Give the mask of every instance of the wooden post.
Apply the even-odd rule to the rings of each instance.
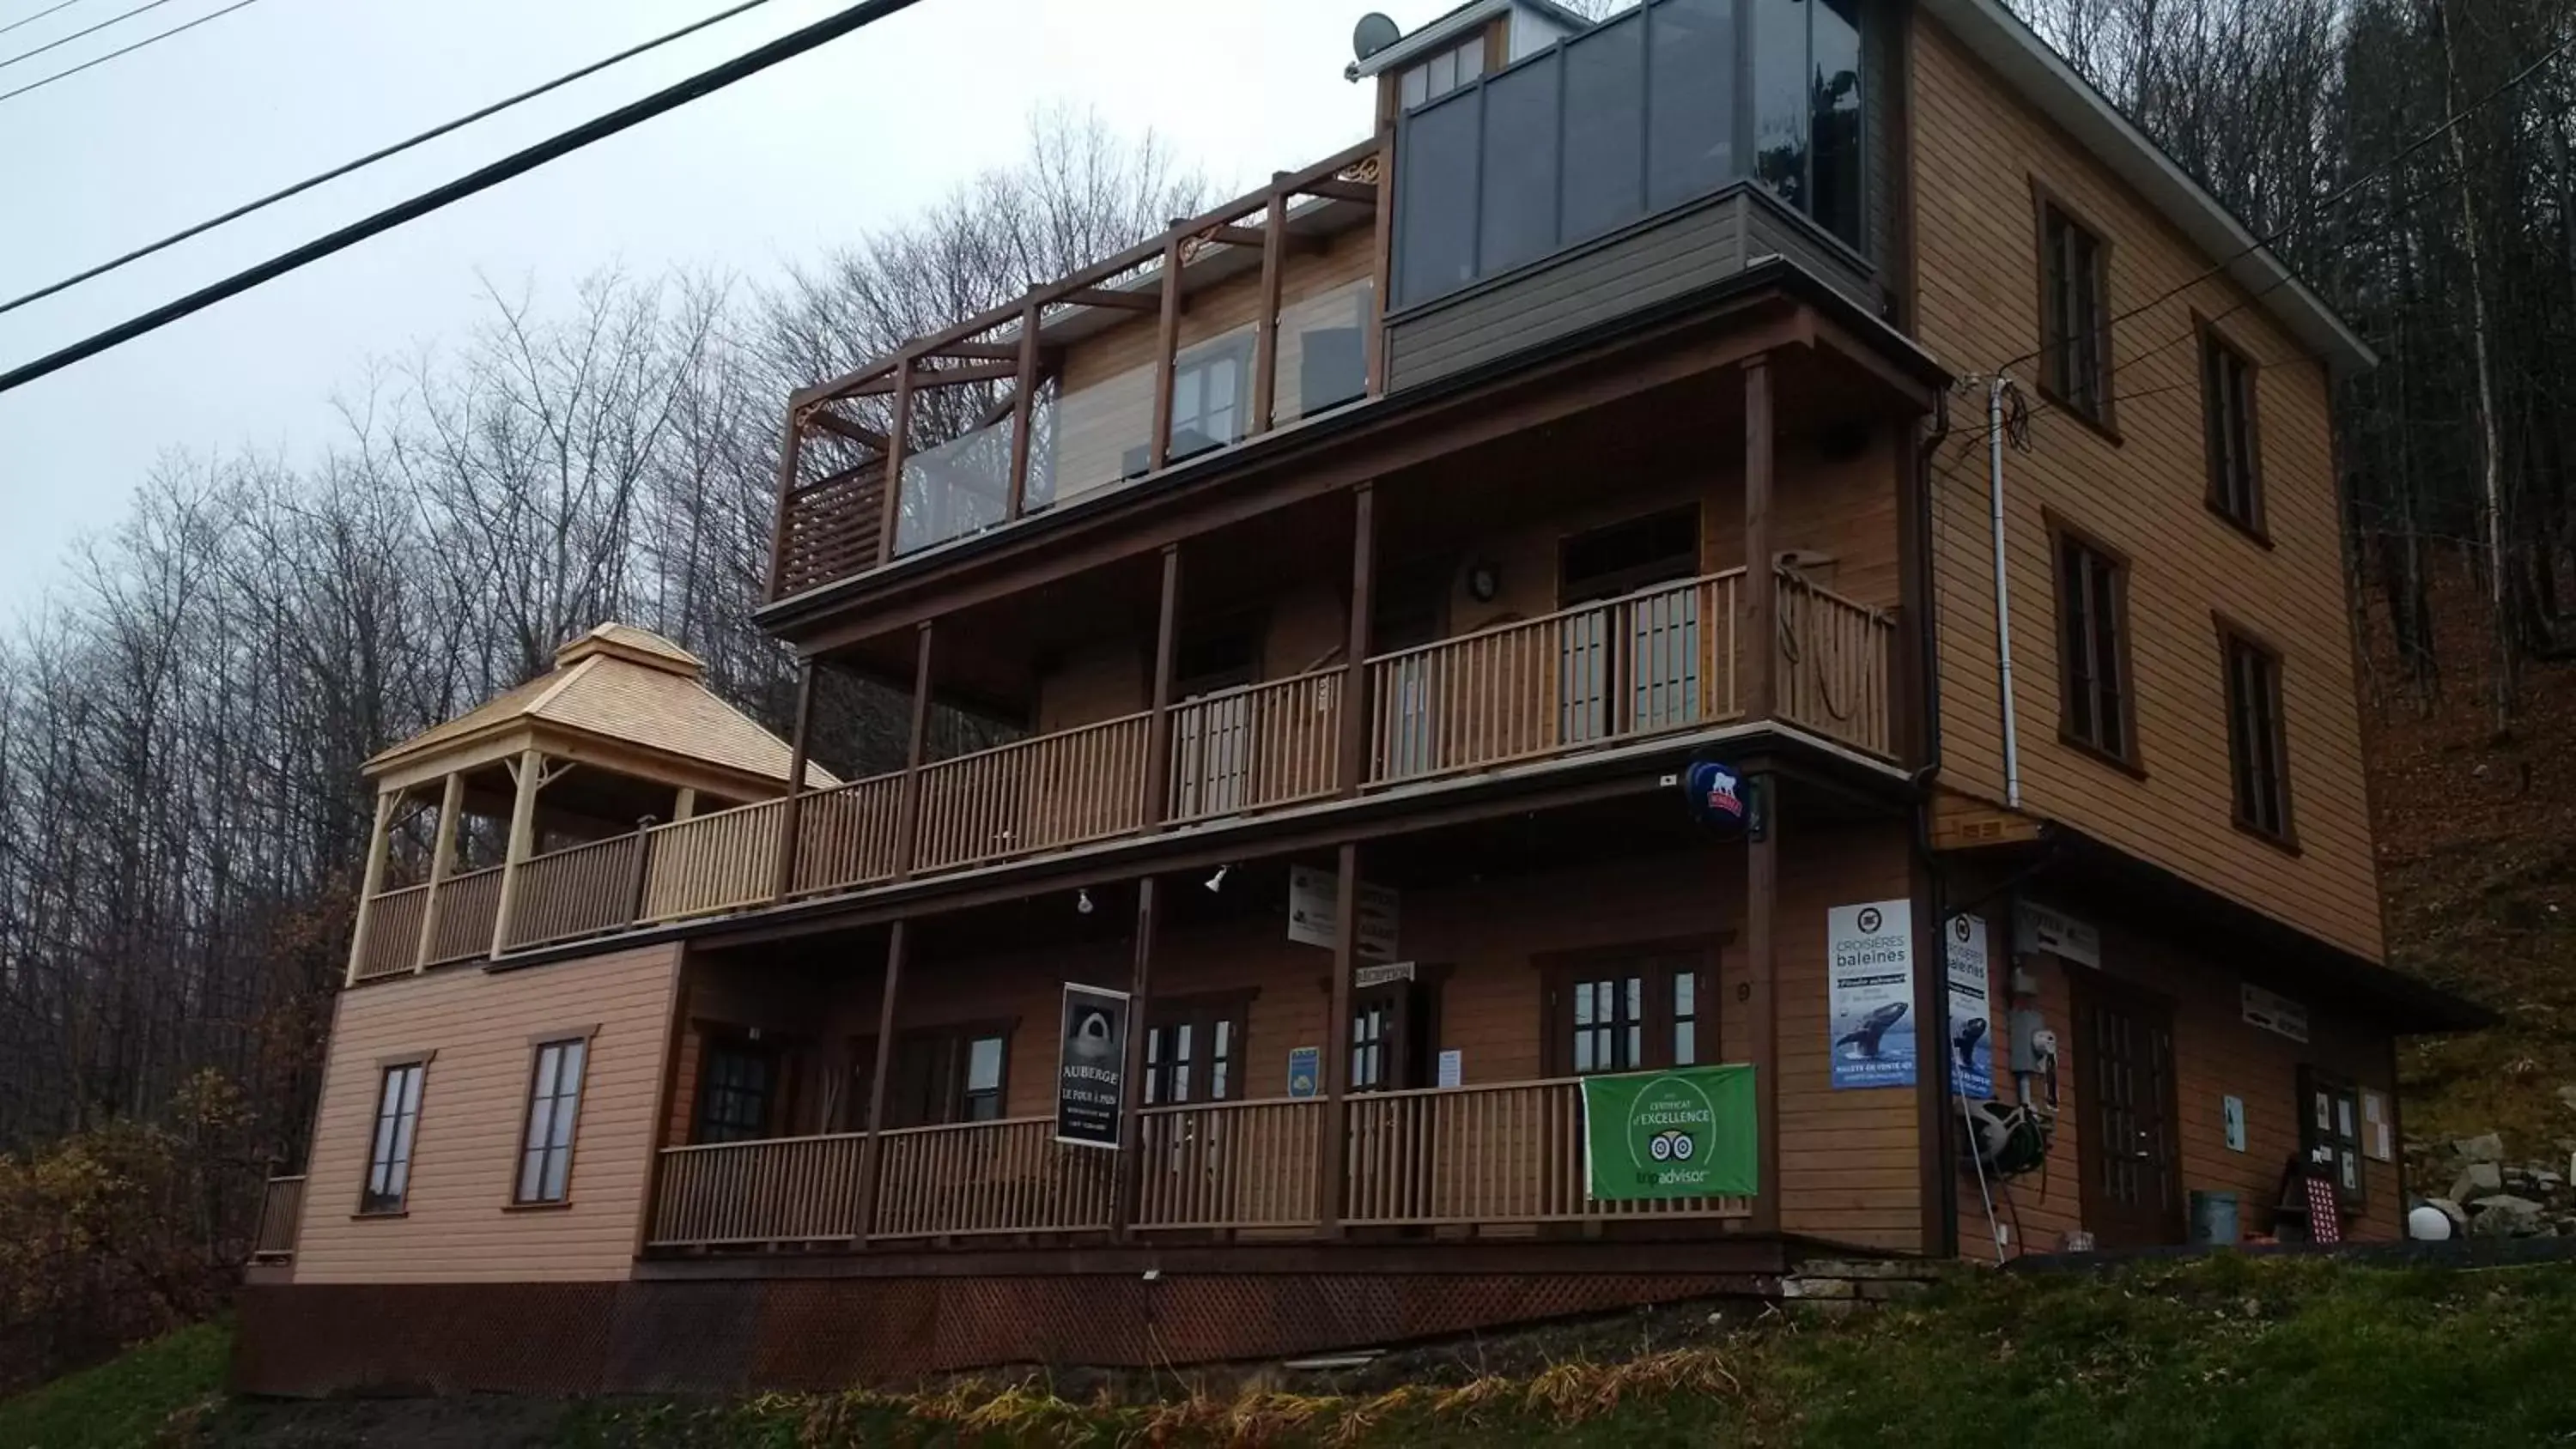
[[[1768,355],[1758,355],[1744,363],[1744,536],[1743,639],[1744,719],[1753,722],[1767,721],[1776,714],[1778,657],[1778,586],[1772,537],[1774,419]]]
[[[1374,607],[1375,538],[1373,482],[1363,482],[1355,488],[1354,542],[1341,707],[1338,766],[1340,794],[1356,797],[1368,777],[1370,740],[1367,660]]]
[[[650,875],[651,831],[657,823],[651,815],[638,818],[633,838],[630,866],[628,921],[630,925],[639,924],[645,919]]]
[[[461,774],[451,771],[444,779],[424,904],[422,925],[414,963],[415,973],[425,969],[430,953],[431,941],[436,928],[440,889],[448,875],[455,844],[455,822],[462,805],[463,779]]]
[[[1143,786],[1144,828],[1149,833],[1163,829],[1168,811],[1172,763],[1171,735],[1169,715],[1177,640],[1177,620],[1180,597],[1180,554],[1177,542],[1163,546],[1160,602]]]
[[[920,778],[925,759],[932,678],[934,621],[925,619],[917,627],[916,665],[905,778],[902,783],[899,804],[894,880],[908,879],[917,854],[917,837],[919,832]]]
[[[1141,1157],[1138,1135],[1145,1068],[1144,1052],[1154,948],[1158,930],[1157,879],[1149,875],[1138,882],[1137,910],[1122,1088],[1112,1228],[1114,1238],[1127,1239],[1138,1205]]]
[[[1347,1098],[1351,1061],[1351,994],[1356,967],[1359,851],[1356,843],[1345,843],[1339,848],[1336,887],[1336,930],[1324,1057],[1325,1087],[1324,1116],[1319,1137],[1320,1229],[1323,1236],[1342,1237],[1349,1156]]]
[[[1777,776],[1765,771],[1750,776],[1759,828],[1748,835],[1745,851],[1745,1008],[1750,1029],[1748,1054],[1755,1071],[1754,1086],[1757,1139],[1757,1185],[1752,1222],[1753,1231],[1770,1234],[1780,1230],[1778,1076],[1775,917],[1777,898],[1777,863],[1782,811]]]
[[[1279,176],[1274,175],[1265,213],[1255,365],[1249,434],[1265,433],[1273,426],[1278,362],[1282,289],[1286,243],[1287,197],[1278,187]]]
[[[773,525],[771,565],[764,595],[765,602],[775,602],[781,595],[784,559],[801,456],[802,432],[796,409],[790,405],[782,441],[778,480],[778,499]]]
[[[907,952],[907,922],[899,919],[891,924],[886,954],[875,1053],[871,1071],[865,1131],[861,1152],[859,1195],[852,1238],[863,1246],[873,1227],[881,1163],[881,1143],[890,1063],[893,1051],[899,989]]]
[[[544,756],[538,749],[528,748],[509,764],[516,790],[495,920],[494,939],[490,954],[495,960],[503,954],[508,940],[521,868],[533,848],[534,820],[538,792],[544,782]]]
[[[801,841],[802,798],[808,767],[809,742],[817,661],[809,656],[800,661],[799,681],[792,725],[788,791],[783,808],[773,900],[784,901],[793,890]]]
[[[896,537],[901,515],[902,477],[908,442],[908,418],[914,373],[911,355],[907,352],[897,358],[895,384],[891,401],[878,559],[879,568],[890,563],[895,555]]]
[[[361,885],[353,927],[352,942],[344,984],[354,985],[363,955],[367,933],[373,911],[373,899],[381,890],[387,858],[391,823],[401,795],[398,790],[384,790],[379,792],[371,830],[366,843]]]
[[[1374,223],[1375,260],[1371,304],[1366,333],[1366,380],[1368,396],[1383,396],[1387,386],[1387,353],[1384,319],[1391,305],[1393,221],[1396,156],[1393,75],[1386,76],[1376,152],[1378,167]]]
[[[695,787],[678,787],[676,792],[673,819],[675,823],[694,819],[696,813],[697,795]]]
[[[1041,307],[1033,299],[1024,306],[1020,321],[1020,339],[1013,405],[1010,466],[1005,520],[1017,520],[1025,513],[1027,485],[1031,456],[1033,412],[1038,377]]]
[[[1163,255],[1149,468],[1158,472],[1169,463],[1180,306],[1181,237],[1173,236],[1166,240]]]

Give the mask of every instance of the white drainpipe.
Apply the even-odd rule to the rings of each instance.
[[[2003,398],[2010,380],[2000,373],[1989,380],[1988,431],[1990,478],[1990,504],[2001,714],[2001,733],[2007,809],[2020,809],[2021,796],[2009,613],[2004,492]]]

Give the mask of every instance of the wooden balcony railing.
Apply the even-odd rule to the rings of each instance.
[[[1426,778],[1541,758],[1575,748],[1732,720],[1740,715],[1736,677],[1736,593],[1743,571],[1737,569],[1375,657],[1368,662],[1372,783]]]
[[[421,933],[426,923],[429,887],[423,884],[382,892],[367,900],[353,979],[364,981],[410,972],[417,967]]]
[[[926,765],[919,776],[921,828],[914,864],[921,871],[957,868],[1079,844],[1133,831],[1143,823],[1142,786],[1151,713],[1140,713]]]
[[[1781,716],[1871,755],[1893,759],[1893,718],[1889,664],[1895,625],[1888,611],[1858,604],[1811,584],[1784,570],[1780,577],[1779,606],[1781,649],[1778,704]]]
[[[272,1177],[266,1181],[260,1216],[253,1236],[252,1256],[255,1260],[280,1261],[292,1258],[300,1224],[300,1216],[307,1180],[303,1174]]]
[[[1115,1153],[1055,1143],[1053,1118],[1027,1118],[993,1122],[892,1130],[882,1134],[881,1178],[873,1237],[909,1238],[1095,1230],[1109,1227],[1115,1179]]]
[[[634,921],[635,887],[645,838],[632,833],[544,854],[522,861],[509,922],[504,923],[506,946],[519,949],[620,929]]]
[[[502,868],[496,866],[452,877],[437,883],[431,915],[430,940],[424,964],[436,965],[488,955],[492,947],[503,874]]]
[[[1176,823],[1243,813],[1328,795],[1338,787],[1343,671],[1335,669],[1204,695],[1175,706],[1170,715],[1171,757],[1168,819]]]
[[[1320,1221],[1318,1141],[1323,1118],[1320,1099],[1279,1099],[1143,1109],[1138,1118],[1139,1177],[1136,1226],[1156,1229],[1309,1227]]]
[[[863,1134],[841,1134],[664,1149],[648,1240],[654,1246],[816,1242],[859,1237]]]
[[[799,840],[793,889],[798,895],[818,894],[875,884],[892,878],[896,872],[903,773],[895,772],[804,795],[799,807]]]
[[[1584,1116],[1579,1079],[1368,1094],[1349,1098],[1348,1223],[1392,1225],[1507,1225],[1619,1217],[1736,1217],[1750,1215],[1750,1199],[1716,1198],[1630,1202],[1594,1201],[1587,1197],[1583,1146]]]
[[[647,829],[647,861],[642,916],[656,922],[742,907],[773,899],[778,885],[779,854],[786,817],[786,801],[781,797]]]

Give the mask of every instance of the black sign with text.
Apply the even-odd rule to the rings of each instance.
[[[1064,989],[1060,1045],[1055,1140],[1062,1143],[1116,1149],[1120,1144],[1130,998],[1126,992],[1067,983]]]

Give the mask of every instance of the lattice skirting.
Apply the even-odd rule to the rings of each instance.
[[[935,1373],[1020,1363],[1118,1368],[1258,1359],[1365,1345],[1384,1345],[1661,1302],[1769,1291],[1775,1280],[1746,1274],[1555,1273],[1189,1274],[1149,1281],[1134,1275],[811,1278],[570,1283],[248,1285],[241,1295],[233,1380],[240,1391],[293,1397],[343,1393],[729,1393],[897,1384]]]

